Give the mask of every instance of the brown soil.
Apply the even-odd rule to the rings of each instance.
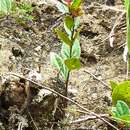
[[[59,52],[61,45],[52,30],[52,27],[58,22],[60,26],[62,26],[61,21],[59,21],[60,14],[55,7],[42,4],[33,11],[31,14],[37,18],[33,21],[27,21],[23,23],[12,16],[4,17],[0,18],[0,47],[1,45],[0,54],[1,59],[0,62],[0,73],[5,80],[9,82],[1,83],[1,87],[0,116],[0,125],[2,130],[17,130],[21,119],[24,123],[24,127],[23,130],[35,130],[37,125],[38,130],[50,130],[54,129],[65,130],[65,129],[72,130],[108,130],[108,126],[98,119],[86,121],[82,123],[73,124],[69,126],[64,125],[71,121],[72,121],[86,115],[79,110],[76,106],[70,103],[67,109],[68,119],[61,120],[64,114],[62,110],[63,106],[61,98],[40,88],[40,91],[36,85],[34,90],[31,91],[32,97],[30,102],[28,111],[21,113],[19,112],[22,108],[27,96],[26,90],[19,87],[21,83],[19,78],[13,78],[7,75],[10,71],[20,75],[24,73],[28,77],[28,70],[41,70],[42,79],[41,83],[59,92],[63,92],[63,85],[62,81],[57,82],[55,78],[57,71],[50,64],[49,57],[49,53],[53,51]],[[93,112],[100,114],[109,114],[112,105],[111,98],[111,89],[109,86],[109,80],[122,81],[126,78],[126,64],[123,60],[122,55],[124,49],[125,39],[125,16],[122,17],[114,30],[114,48],[110,47],[109,39],[109,35],[117,19],[122,13],[105,6],[105,2],[100,0],[98,1],[94,1],[86,0],[84,4],[84,14],[81,21],[82,28],[81,35],[81,61],[82,65],[81,69],[71,73],[69,85],[69,89],[74,91],[68,96]],[[117,0],[112,8],[124,9],[121,0]],[[14,47],[20,51],[20,55],[16,56],[11,49]],[[99,81],[95,80],[92,74],[105,83],[105,85]],[[2,106],[3,100],[4,100],[7,108]],[[16,83],[12,90],[12,82]],[[10,99],[4,99],[7,97],[14,97]],[[5,93],[3,95],[3,88],[5,89]],[[42,96],[37,95],[43,92]],[[8,103],[12,100],[11,104]],[[8,91],[9,87],[11,90]]]

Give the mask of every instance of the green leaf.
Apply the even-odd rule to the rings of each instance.
[[[114,88],[118,85],[115,81],[110,81],[110,85],[112,89],[113,92]]]
[[[71,57],[76,58],[80,58],[81,51],[80,44],[78,39],[76,39],[72,47],[72,52]],[[68,59],[69,57],[70,59],[70,47],[64,43],[62,45],[61,51],[61,55],[64,60]]]
[[[68,7],[64,4],[60,2],[57,4],[56,5],[57,7],[60,12],[64,14],[67,13],[69,13],[69,11]]]
[[[113,119],[119,123],[122,123],[120,124],[124,123],[124,125],[130,127],[130,116],[129,115],[127,116],[117,117],[113,117]]]
[[[130,81],[124,81],[120,83],[113,89],[112,96],[112,101],[115,106],[117,102],[119,100],[121,100],[127,103],[129,107],[130,105]]]
[[[74,20],[73,24],[75,25],[73,25],[75,30],[76,29],[79,27],[80,23],[80,17],[75,17]],[[70,38],[72,34],[72,33],[70,28],[73,28],[71,27],[66,27],[68,26],[66,25],[70,23],[66,23],[65,22],[64,20],[64,28],[66,32],[69,36]],[[70,25],[72,26],[72,24]]]
[[[75,21],[74,22],[75,24],[74,29],[77,29],[79,27],[80,23],[80,17],[75,17]]]
[[[116,106],[117,107],[112,107],[112,118],[119,123],[125,123],[126,126],[130,126],[130,110],[128,106],[124,101],[118,100]]]
[[[12,0],[1,0],[0,3],[0,12],[5,13],[9,13],[11,11],[12,5]]]
[[[62,58],[57,54],[53,52],[50,53],[50,58],[51,64],[59,70],[60,70],[63,63]]]
[[[117,111],[116,107],[112,107],[112,116],[115,117],[120,117],[120,115]]]
[[[64,28],[66,32],[69,36],[70,38],[72,34],[71,30],[68,29],[65,23],[64,24]]]
[[[81,50],[79,40],[79,38],[77,38],[74,42],[72,48],[72,57],[79,58],[80,58]]]
[[[77,30],[75,33],[73,42],[75,42],[76,39],[79,39],[79,34],[80,30]]]
[[[66,16],[64,20],[64,22],[67,28],[70,30],[72,29],[74,25],[74,21],[72,17],[70,16]]]
[[[73,0],[72,7],[72,8],[77,9],[79,8],[81,4],[81,0]]]
[[[79,69],[80,67],[80,60],[77,58],[70,58],[66,60],[65,59],[65,64],[69,70]]]
[[[63,62],[63,67],[61,71],[61,73],[65,81],[66,81],[68,77],[68,73],[69,71],[65,64]]]
[[[70,59],[70,47],[64,43],[62,45],[61,51],[61,55],[64,60],[68,59],[69,57]]]
[[[129,121],[130,124],[130,115],[125,115],[120,117],[122,120]]]
[[[58,69],[65,80],[67,79],[68,74],[68,70],[64,63],[64,62],[61,57],[57,54],[53,52],[51,52],[50,55],[50,60],[52,65]]]
[[[69,38],[67,34],[57,29],[54,31],[56,31],[58,36],[61,41],[65,43],[69,46],[72,46],[72,42]]]
[[[125,125],[130,126],[130,110],[127,104],[123,101],[119,100],[116,105],[116,107],[112,107],[112,118],[119,123],[125,123]]]
[[[118,100],[116,105],[116,109],[118,113],[120,116],[129,115],[130,113],[128,105],[123,101],[119,100]]]

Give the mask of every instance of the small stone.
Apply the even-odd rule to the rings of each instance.
[[[36,47],[34,50],[37,51],[37,52],[41,50],[41,46]]]
[[[41,74],[34,70],[33,70],[29,72],[28,78],[34,81],[41,81],[42,79],[42,78]]]

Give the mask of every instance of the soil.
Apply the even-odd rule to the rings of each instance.
[[[40,83],[61,93],[63,93],[63,81],[56,79],[57,70],[50,65],[50,52],[59,52],[61,44],[53,31],[53,27],[58,26],[62,26],[62,21],[58,19],[62,16],[61,15],[54,6],[52,6],[42,3],[44,4],[37,5],[31,15],[35,17],[35,20],[21,21],[16,16],[6,16],[0,18],[0,58],[1,56],[0,65],[1,84],[0,95],[1,93],[0,102],[0,125],[2,130],[53,130],[66,130],[64,129],[73,130],[111,130],[105,123],[98,119],[84,121],[84,122],[68,125],[69,122],[87,116],[79,108],[70,102],[68,107],[66,110],[68,119],[63,119],[64,114],[63,107],[64,109],[63,101],[60,97],[52,93],[33,84],[31,84],[32,88],[30,98],[26,101],[28,95],[26,90],[28,81],[27,82],[20,78],[9,75],[9,71],[19,75],[23,75],[28,79],[31,71],[36,74],[35,80]],[[114,37],[113,47],[110,46],[110,40],[109,35],[116,21],[123,12],[115,10],[116,8],[123,10],[123,6],[122,1],[118,0],[114,2],[114,0],[100,1],[102,0],[95,1],[85,0],[83,8],[84,8],[84,14],[81,20],[81,61],[82,65],[80,69],[72,72],[70,76],[69,89],[70,90],[69,97],[85,107],[86,108],[98,114],[109,114],[112,106],[111,95],[111,89],[109,86],[109,80],[122,81],[126,78],[126,64],[123,60],[122,56],[125,44],[125,32],[126,34],[125,25],[125,15],[122,16],[114,30],[113,39]],[[28,106],[28,111],[23,109]],[[22,124],[20,129],[20,123]],[[97,81],[94,76],[98,79]]]

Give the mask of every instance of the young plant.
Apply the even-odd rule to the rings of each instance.
[[[62,43],[61,51],[60,54],[57,54],[53,52],[50,55],[51,64],[55,66],[57,68],[64,79],[65,81],[65,96],[67,96],[68,92],[68,85],[70,74],[71,71],[80,68],[80,55],[81,51],[80,46],[80,41],[79,30],[78,28],[80,24],[80,17],[82,13],[81,6],[81,0],[64,0],[57,4],[57,6],[60,12],[64,13],[64,31],[59,30],[61,29],[56,28],[55,31],[57,33],[58,37]]]
[[[129,111],[130,103],[130,81],[124,81],[120,83],[117,83],[113,81],[110,81],[111,86],[112,90],[112,101],[113,105],[112,110],[112,119],[114,119],[119,125],[122,124],[123,124],[123,127],[127,126],[130,127],[130,109]]]

